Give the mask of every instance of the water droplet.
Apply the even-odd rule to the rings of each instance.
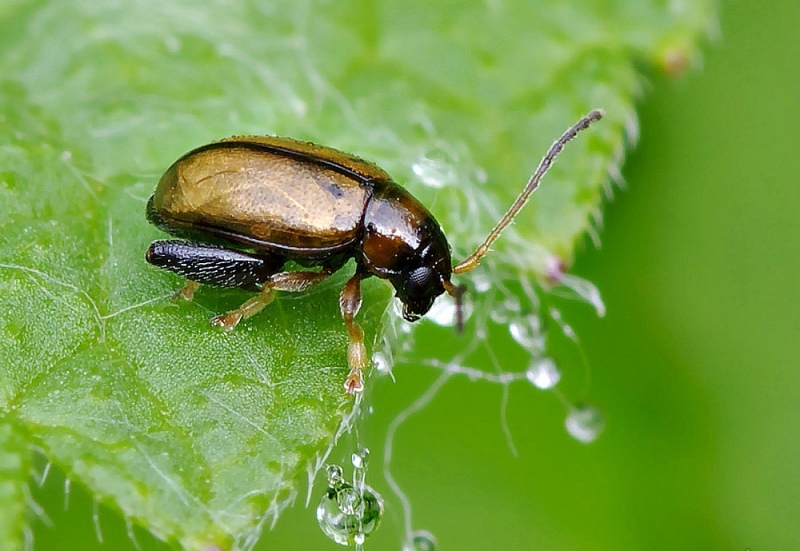
[[[554,361],[550,358],[537,358],[532,361],[526,372],[526,377],[533,385],[542,390],[546,390],[554,387],[560,380],[561,374]]]
[[[368,460],[370,452],[368,448],[362,448],[356,452],[352,454],[351,460],[353,465],[356,469],[366,469],[368,464]]]
[[[594,284],[584,279],[574,276],[565,274],[559,280],[560,283],[571,290],[582,299],[594,307],[596,312],[599,317],[605,316],[606,309],[599,291]]]
[[[509,318],[508,312],[503,309],[500,305],[496,305],[490,312],[490,318],[494,323],[503,325],[507,323]]]
[[[302,117],[306,116],[308,109],[307,103],[298,98],[294,97],[290,99],[289,104],[293,110],[296,114]]]
[[[564,321],[561,311],[557,308],[551,307],[548,311],[551,319],[554,323],[558,325],[564,335],[569,338],[576,342],[578,341],[577,335],[571,326]]]
[[[375,531],[379,524],[383,513],[383,501],[379,494],[365,484],[360,492],[352,486],[346,483],[339,484],[328,488],[317,507],[316,514],[321,530],[331,539],[340,545],[351,546],[362,546],[365,538]]]
[[[369,455],[369,450],[366,448],[362,448],[351,455],[351,460],[354,467],[353,474],[353,485],[357,490],[361,491],[365,486],[366,475]]]
[[[507,297],[503,302],[503,306],[507,311],[512,312],[520,312],[521,308],[520,301],[513,297]]]
[[[486,273],[475,273],[471,278],[472,287],[476,293],[482,293],[488,291],[491,287],[491,280]]]
[[[530,313],[529,315],[514,319],[508,325],[510,334],[514,340],[527,350],[531,352],[536,352],[542,350],[544,346],[544,337],[541,331],[539,317]]]
[[[452,162],[449,161],[450,157],[446,151],[442,150],[432,150],[417,162],[413,164],[412,169],[419,178],[423,184],[438,189],[451,184],[457,180],[457,177]]]
[[[343,471],[341,467],[337,465],[329,465],[326,470],[326,474],[329,487],[335,487],[341,485],[344,481]]]
[[[430,532],[423,530],[412,532],[409,543],[408,541],[403,547],[403,551],[436,551],[438,546],[435,537]]]
[[[571,409],[566,418],[565,425],[568,432],[571,436],[583,443],[589,443],[595,440],[603,430],[604,426],[604,418],[598,409],[592,406],[582,405]]]
[[[338,506],[340,511],[347,515],[360,515],[363,511],[363,503],[361,497],[355,488],[348,486],[338,491],[336,498],[337,498]]]

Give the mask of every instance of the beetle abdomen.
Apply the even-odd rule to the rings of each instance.
[[[285,254],[290,257],[309,257],[346,248],[359,238],[362,215],[377,180],[389,181],[388,175],[375,166],[332,149],[315,146],[283,138],[248,137],[213,143],[190,152],[173,164],[160,180],[152,200],[152,207],[157,217],[176,230],[202,230],[224,240]]]

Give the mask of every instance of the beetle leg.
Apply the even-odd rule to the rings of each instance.
[[[211,325],[232,329],[243,319],[249,318],[256,314],[273,301],[275,291],[300,292],[319,283],[331,275],[332,271],[327,268],[319,272],[281,272],[271,275],[263,284],[263,288],[259,295],[248,300],[238,308],[221,315],[213,317],[210,321]]]
[[[180,299],[183,299],[185,301],[192,301],[195,292],[199,288],[200,284],[194,281],[187,279],[182,287],[173,294],[172,298],[172,302],[176,302]]]
[[[259,291],[271,275],[283,269],[285,260],[277,255],[263,254],[257,255],[234,250],[215,245],[176,240],[160,240],[152,243],[146,253],[146,259],[149,263],[180,275],[189,281],[176,295],[189,300],[199,284]]]
[[[324,267],[320,272],[308,272],[304,271],[294,272],[280,272],[272,275],[265,284],[278,291],[297,292],[302,292],[315,285],[320,283],[334,272],[334,271]]]
[[[357,271],[353,277],[348,280],[343,289],[340,296],[340,309],[349,334],[348,361],[350,371],[344,384],[346,391],[350,394],[363,391],[363,371],[367,366],[367,352],[363,341],[364,337],[363,329],[354,319],[360,308],[361,302],[360,282],[364,275]]]
[[[212,326],[220,326],[230,330],[234,329],[241,320],[251,317],[259,312],[274,300],[274,290],[270,287],[266,286],[257,296],[250,299],[245,302],[238,308],[221,315],[215,316],[209,321]]]

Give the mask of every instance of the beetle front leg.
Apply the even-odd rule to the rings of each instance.
[[[263,289],[258,296],[251,298],[236,309],[215,317],[210,320],[211,325],[223,327],[230,330],[234,328],[240,321],[251,317],[259,312],[274,300],[275,291],[301,292],[321,282],[332,274],[332,270],[324,269],[319,272],[279,272],[269,277],[263,285]]]
[[[364,276],[358,271],[345,285],[340,296],[340,309],[349,334],[348,359],[349,372],[344,386],[349,395],[363,391],[364,386],[362,374],[367,365],[367,352],[363,341],[364,337],[363,329],[354,319],[361,306],[361,300],[360,283]]]

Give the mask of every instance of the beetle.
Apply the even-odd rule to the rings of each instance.
[[[446,292],[459,301],[464,287],[453,285],[450,276],[471,271],[523,206],[566,143],[604,115],[596,109],[587,114],[553,143],[519,196],[483,242],[466,260],[452,266],[450,245],[432,213],[377,165],[335,149],[284,137],[235,137],[201,146],[183,155],[165,171],[145,208],[149,222],[180,240],[155,240],[146,251],[146,262],[186,277],[186,283],[173,297],[191,300],[200,284],[238,288],[259,293],[235,309],[211,319],[211,324],[232,330],[241,320],[253,316],[273,301],[276,291],[300,292],[318,284],[354,258],[355,274],[346,282],[340,296],[340,308],[349,337],[348,360],[349,373],[344,385],[349,394],[363,390],[362,372],[368,365],[362,330],[355,318],[361,304],[360,282],[371,275],[391,282],[402,305],[402,317],[412,323],[428,312],[436,298]],[[316,270],[284,271],[288,261]]]

